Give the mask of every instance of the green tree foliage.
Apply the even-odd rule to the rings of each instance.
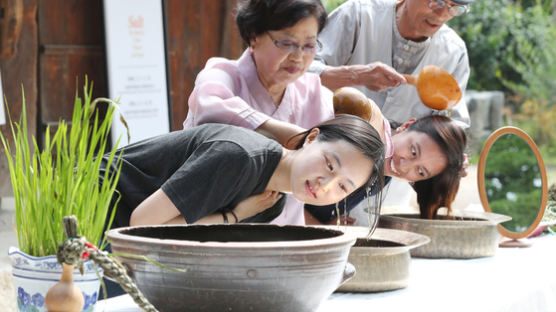
[[[546,209],[543,221],[552,222],[556,222],[556,184],[552,184],[549,189],[548,196],[548,200]],[[548,232],[554,233],[552,234],[556,234],[556,226],[552,225]]]
[[[525,8],[532,7],[539,5],[545,12],[550,13],[552,9],[552,5],[553,0],[518,0],[514,2],[516,2],[520,4]]]
[[[556,163],[556,121],[556,105],[551,105],[546,101],[541,101],[534,99],[527,99],[521,102],[518,113],[512,114],[511,119],[512,117],[511,123],[517,126],[528,133],[539,147],[544,158],[545,162],[552,164]]]
[[[460,17],[455,18],[448,23],[461,35],[467,45],[471,68],[471,74],[468,88],[479,90],[501,90],[554,104],[556,100],[556,69],[556,26],[552,17],[552,9],[550,1],[531,0],[518,2],[511,0],[496,0],[494,1],[477,1],[472,4],[470,12]]]
[[[322,2],[325,8],[327,13],[329,13],[335,9],[337,7],[346,1],[347,0],[322,0]]]

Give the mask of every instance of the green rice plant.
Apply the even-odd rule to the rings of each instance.
[[[100,244],[105,224],[111,225],[115,210],[108,216],[111,204],[116,205],[112,200],[119,177],[120,169],[115,172],[109,172],[110,164],[114,162],[121,168],[120,154],[113,148],[107,152],[109,133],[117,103],[111,100],[100,98],[92,101],[92,83],[89,88],[86,78],[83,90],[83,100],[76,91],[73,114],[71,124],[61,120],[54,134],[47,127],[44,142],[44,147],[40,150],[35,137],[29,138],[26,116],[25,98],[23,94],[22,112],[19,122],[14,122],[9,118],[13,140],[13,146],[0,134],[8,162],[15,203],[16,230],[20,250],[33,256],[42,256],[56,254],[57,247],[65,238],[62,223],[63,216],[75,215],[79,222],[80,235],[95,244]],[[96,155],[109,155],[106,173],[103,177],[98,176],[102,158]],[[109,103],[104,120],[100,121],[96,105],[101,102]]]

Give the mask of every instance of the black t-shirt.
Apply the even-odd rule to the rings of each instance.
[[[207,124],[200,126],[155,137],[124,147],[122,167],[117,189],[121,196],[112,227],[127,226],[132,212],[141,202],[157,190],[161,188],[189,223],[193,223],[199,219],[215,212],[233,208],[244,199],[252,195],[262,193],[265,189],[282,155],[282,147],[276,142],[248,129],[222,124]],[[269,222],[280,214],[284,205],[284,196],[276,205],[252,217],[242,222]]]

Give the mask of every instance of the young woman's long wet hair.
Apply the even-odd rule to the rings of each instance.
[[[459,188],[464,159],[464,154],[467,142],[467,138],[464,130],[448,117],[436,115],[432,115],[418,119],[408,127],[407,131],[414,131],[427,134],[440,147],[447,159],[447,167],[439,174],[431,178],[412,183],[412,187],[416,191],[421,217],[431,219],[437,217],[438,209],[444,207],[451,211],[451,205],[454,200]]]
[[[384,167],[385,147],[376,129],[368,122],[357,116],[344,114],[339,114],[334,118],[323,122],[312,128],[319,128],[318,140],[324,142],[333,142],[343,140],[353,145],[363,152],[363,154],[373,161],[373,165],[372,172],[366,183],[352,193],[354,193],[362,189],[366,189],[366,194],[369,194],[369,189],[373,186],[377,192],[374,198],[374,206],[378,214],[380,211],[382,195],[382,190],[384,186]],[[296,148],[300,149],[312,129],[310,129],[291,138],[290,140],[299,140]]]
[[[318,34],[323,29],[327,20],[327,15],[325,9],[320,0],[247,0],[242,2],[238,5],[236,17],[236,24],[242,38],[247,45],[250,45],[250,40],[269,31],[279,30],[293,26],[303,19],[309,17],[315,17],[318,24]]]

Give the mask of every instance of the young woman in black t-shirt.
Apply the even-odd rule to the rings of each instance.
[[[122,168],[117,188],[121,195],[113,226],[189,223],[256,222],[270,222],[284,206],[280,201],[271,208],[266,209],[253,205],[241,205],[242,201],[253,195],[265,192],[290,193],[298,200],[315,205],[324,205],[337,202],[358,189],[368,188],[373,182],[379,190],[383,186],[384,146],[377,131],[367,122],[355,116],[340,115],[292,138],[299,140],[298,149],[289,151],[276,142],[250,130],[227,125],[209,124],[168,134],[142,141],[124,148]]]

